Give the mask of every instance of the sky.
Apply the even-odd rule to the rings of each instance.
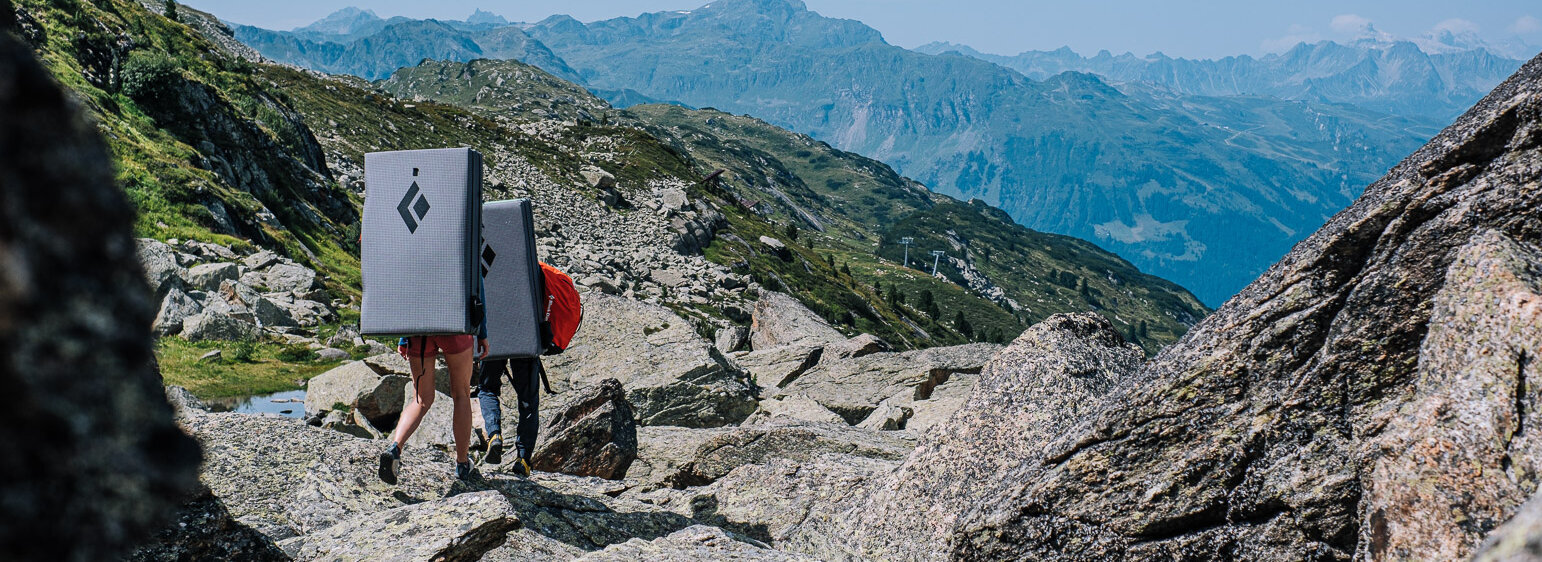
[[[1174,57],[1207,58],[1283,51],[1301,41],[1348,40],[1367,37],[1415,39],[1428,45],[1444,36],[1446,44],[1460,44],[1475,37],[1514,57],[1528,57],[1542,50],[1542,3],[1537,0],[1489,0],[1462,2],[1443,0],[1358,1],[1352,0],[1297,0],[1265,2],[1250,0],[1055,0],[804,0],[810,9],[827,16],[860,20],[883,33],[888,42],[906,48],[936,41],[958,42],[988,53],[1013,54],[1027,50],[1051,50],[1065,45],[1087,56],[1103,49],[1144,55],[1159,51]],[[687,10],[706,4],[706,0],[323,0],[184,0],[184,4],[213,13],[228,21],[280,30],[302,26],[344,7],[353,6],[372,10],[381,17],[463,19],[478,7],[514,21],[537,21],[561,12],[584,22],[665,10]]]

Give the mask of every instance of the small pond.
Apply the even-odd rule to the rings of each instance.
[[[306,392],[303,388],[264,395],[204,400],[212,412],[262,413],[276,414],[296,418],[303,418],[305,414],[304,409],[304,403]]]

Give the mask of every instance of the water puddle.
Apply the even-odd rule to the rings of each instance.
[[[205,400],[205,404],[214,412],[262,413],[275,414],[296,418],[303,418],[305,414],[304,410],[305,390],[299,389],[263,395]]]

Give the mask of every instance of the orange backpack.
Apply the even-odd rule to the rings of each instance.
[[[560,354],[568,348],[582,321],[582,305],[572,279],[566,274],[543,262],[540,266],[544,277],[545,308],[542,322],[543,338],[546,343],[545,355]]]

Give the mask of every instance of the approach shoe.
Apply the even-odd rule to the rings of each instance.
[[[379,458],[380,462],[378,474],[381,480],[388,484],[395,485],[398,481],[398,477],[400,469],[400,450],[398,445],[393,442],[387,449],[380,454]]]
[[[468,482],[474,479],[476,474],[471,463],[469,461],[465,462],[457,462],[455,468],[455,475],[458,480],[464,482]]]
[[[521,477],[528,477],[531,473],[532,469],[527,459],[522,457],[517,459],[512,467],[515,474]]]
[[[503,444],[501,438],[501,434],[493,434],[488,440],[487,450],[483,460],[489,464],[500,464],[503,450]]]

